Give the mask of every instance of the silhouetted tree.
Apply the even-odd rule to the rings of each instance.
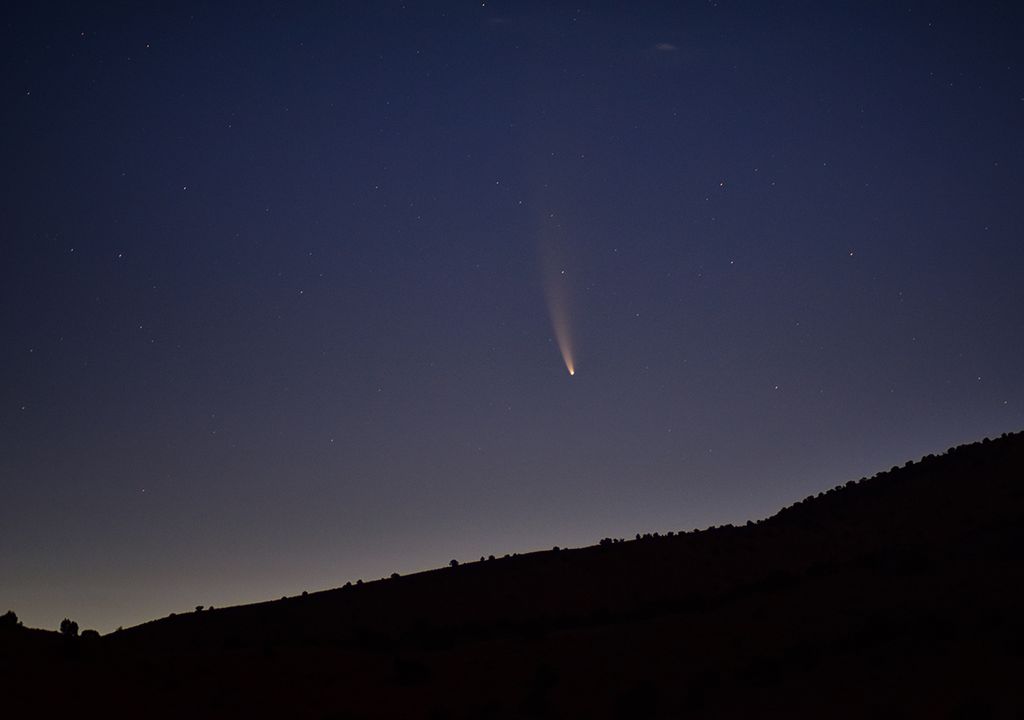
[[[87,629],[82,631],[80,637],[84,640],[92,641],[96,640],[100,637],[99,632],[93,629]]]
[[[16,627],[18,624],[18,619],[14,611],[9,610],[4,615],[0,616],[0,628]]]
[[[195,605],[195,610],[197,613],[203,611],[204,607],[203,605],[197,605],[196,607]]]
[[[62,620],[60,627],[60,633],[66,637],[78,637],[79,629],[78,623],[67,618]]]
[[[452,559],[449,564],[451,568],[452,567],[456,567],[460,564],[459,563],[457,559]]]

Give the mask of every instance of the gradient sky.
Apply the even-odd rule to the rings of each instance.
[[[63,616],[104,631],[192,608],[269,599],[478,557],[759,518],[800,497],[954,444],[1024,427],[1024,11],[1022,3],[827,2],[516,3],[488,2],[22,3],[4,14],[0,46],[0,612],[13,608],[27,625],[56,628]],[[575,377],[568,375],[552,329],[551,297],[574,339]]]

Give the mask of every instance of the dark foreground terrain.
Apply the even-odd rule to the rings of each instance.
[[[178,615],[101,637],[72,637],[14,626],[0,627],[0,716],[11,718],[79,717],[472,718],[619,718],[846,717],[1007,718],[1024,716],[1024,433],[956,448],[804,500],[759,523],[501,558],[260,604]]]

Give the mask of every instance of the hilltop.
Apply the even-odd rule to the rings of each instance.
[[[951,449],[797,502],[769,518],[741,525],[604,540],[594,546],[498,558],[258,604],[176,615],[100,637],[71,638],[18,627],[0,629],[0,682],[10,717],[96,712],[108,717],[453,718],[830,716],[1003,717],[1024,705],[1024,629],[1021,554],[1024,542],[1024,434],[1018,433]]]

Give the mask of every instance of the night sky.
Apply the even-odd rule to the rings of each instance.
[[[26,624],[54,629],[65,615],[102,632],[203,605],[253,602],[477,558],[763,517],[798,498],[952,445],[1024,427],[1024,6],[1018,3],[713,2],[582,4],[488,2],[453,3],[25,3],[4,13],[0,45],[0,611],[14,609]]]

